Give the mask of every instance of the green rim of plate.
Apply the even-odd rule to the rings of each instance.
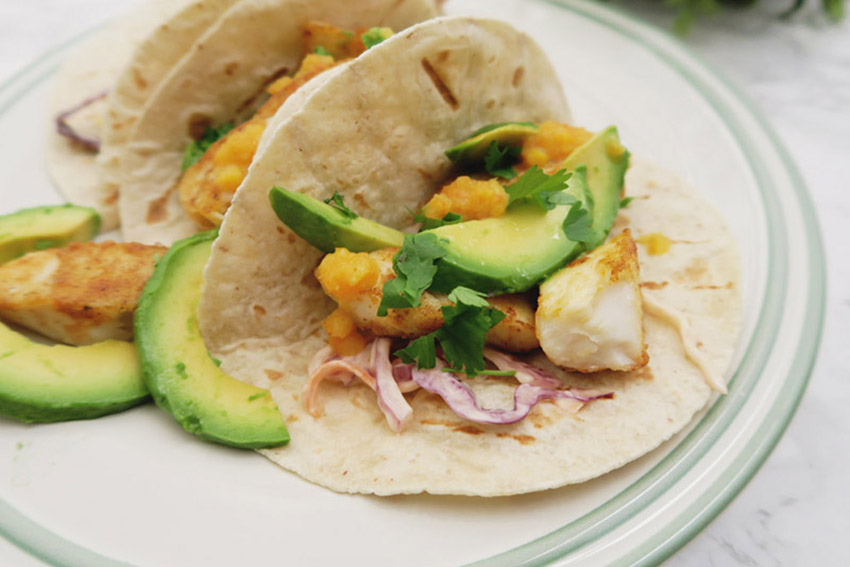
[[[759,379],[759,371],[771,354],[773,342],[779,330],[778,319],[787,290],[787,242],[780,202],[770,191],[768,170],[756,147],[752,135],[731,119],[737,112],[722,99],[731,100],[753,120],[784,164],[784,173],[795,190],[796,204],[804,224],[810,282],[804,328],[812,331],[800,340],[780,395],[771,408],[771,418],[761,424],[744,449],[702,495],[664,528],[647,537],[642,545],[620,556],[620,562],[631,565],[655,565],[668,558],[704,528],[741,490],[762,465],[786,429],[803,395],[817,354],[824,318],[825,292],[825,261],[818,223],[806,186],[788,153],[757,109],[734,87],[687,48],[668,35],[612,9],[581,0],[565,5],[559,0],[534,0],[602,24],[618,34],[636,40],[702,92],[704,98],[719,114],[744,153],[757,179],[767,219],[768,265],[767,287],[753,335],[743,358],[730,381],[730,394],[719,399],[678,445],[654,467],[618,495],[578,519],[538,539],[472,565],[527,567],[546,565],[581,549],[628,521],[658,499],[692,469],[738,415]],[[46,529],[0,499],[0,532],[6,539],[41,560],[58,567],[125,567],[129,564],[97,554]],[[57,71],[62,53],[95,30],[90,30],[50,50],[0,85],[0,118],[25,95]],[[700,75],[708,76],[722,86],[708,85]]]

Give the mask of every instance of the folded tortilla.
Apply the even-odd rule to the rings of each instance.
[[[502,121],[568,121],[569,115],[559,81],[544,54],[531,39],[501,22],[466,18],[445,18],[422,23],[390,39],[337,71],[295,107],[283,108],[285,118],[266,139],[225,218],[206,271],[199,317],[205,340],[226,371],[241,380],[270,389],[293,437],[288,447],[262,451],[271,460],[309,480],[338,491],[382,494],[419,493],[496,496],[548,489],[593,478],[645,454],[682,429],[712,396],[703,372],[686,356],[677,330],[664,319],[644,316],[651,363],[640,371],[582,375],[557,372],[569,386],[615,392],[614,400],[597,400],[575,415],[554,403],[539,404],[527,419],[513,425],[487,426],[462,421],[437,397],[421,390],[409,397],[415,421],[399,435],[389,429],[370,388],[324,384],[319,394],[325,415],[314,419],[300,401],[311,357],[325,344],[320,324],[334,307],[312,276],[321,254],[279,222],[268,203],[268,191],[274,184],[322,199],[338,191],[358,214],[399,229],[410,222],[409,212],[431,196],[452,169],[443,152],[481,126]],[[740,313],[738,260],[735,242],[720,216],[683,180],[654,166],[637,161],[628,174],[626,194],[637,197],[618,217],[615,233],[627,227],[637,236],[661,231],[676,243],[666,255],[640,255],[644,293],[683,315],[700,341],[699,352],[710,372],[725,373],[736,339]],[[477,378],[470,382],[489,407],[509,406],[515,384],[505,379]],[[540,354],[535,363],[549,364]]]
[[[117,159],[108,172],[110,186],[118,191],[122,230],[125,240],[167,244],[196,232],[198,228],[181,207],[175,187],[180,177],[183,153],[192,140],[199,124],[237,123],[249,117],[256,108],[257,95],[275,78],[295,70],[303,58],[301,30],[307,20],[320,20],[347,29],[387,26],[397,31],[438,14],[433,0],[368,0],[353,2],[345,0],[243,0],[230,8],[192,47],[148,101],[145,111],[135,123],[130,135],[116,150]]]
[[[113,157],[112,145],[121,143],[142,111],[146,102],[168,73],[204,31],[238,0],[148,0],[133,10],[94,33],[72,52],[57,74],[53,88],[50,106],[50,132],[47,150],[48,170],[56,186],[69,202],[94,208],[101,214],[103,230],[111,230],[118,227],[118,210],[116,189],[103,179],[98,161],[109,163]],[[56,132],[55,117],[90,99],[96,99],[72,115],[69,121],[81,134],[100,141],[100,152],[90,150]]]

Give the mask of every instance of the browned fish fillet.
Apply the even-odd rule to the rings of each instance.
[[[135,243],[89,242],[71,244],[67,247],[34,252],[0,266],[0,318],[20,325],[60,342],[75,345],[89,344],[111,338],[125,340],[132,339],[132,318],[143,286],[152,273],[156,260],[164,255],[168,248]]]

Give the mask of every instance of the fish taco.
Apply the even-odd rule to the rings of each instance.
[[[197,41],[147,101],[145,111],[130,127],[129,133],[111,145],[109,160],[102,160],[102,178],[117,194],[123,236],[127,240],[168,243],[219,224],[250,163],[265,131],[280,120],[278,114],[287,112],[283,107],[295,108],[304,93],[290,100],[305,85],[315,88],[326,72],[347,62],[394,33],[439,13],[433,0],[371,0],[356,3],[333,0],[242,0],[229,8]]]
[[[378,494],[427,493],[496,496],[536,491],[586,481],[646,454],[686,426],[723,385],[740,319],[739,268],[735,241],[720,215],[678,176],[629,155],[613,127],[594,134],[571,124],[562,88],[546,56],[529,37],[498,21],[444,17],[409,28],[332,73],[285,114],[266,136],[223,221],[206,270],[198,318],[207,346],[225,372],[251,385],[268,388],[293,438],[288,446],[261,451],[271,460],[313,482],[337,491]]]

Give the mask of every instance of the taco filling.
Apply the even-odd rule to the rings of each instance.
[[[322,414],[318,387],[327,380],[348,386],[360,381],[375,391],[379,407],[393,431],[401,431],[411,422],[413,411],[403,395],[422,389],[440,396],[458,417],[481,424],[511,424],[524,419],[542,400],[569,400],[569,410],[577,411],[591,401],[614,397],[612,392],[572,390],[543,367],[524,362],[511,355],[541,348],[551,364],[577,372],[634,371],[648,364],[636,248],[628,229],[601,247],[618,211],[628,154],[610,130],[597,135],[580,128],[549,121],[538,125],[529,122],[494,124],[480,129],[445,153],[456,169],[412,218],[410,228],[400,233],[401,247],[383,247],[380,241],[364,243],[341,233],[333,243],[325,240],[333,225],[350,223],[357,216],[338,193],[322,205],[306,202],[280,188],[272,189],[272,204],[280,219],[304,239],[322,249],[336,248],[323,257],[314,274],[323,290],[338,306],[322,323],[328,345],[313,361],[303,397],[306,410],[316,418]],[[515,382],[510,408],[487,409],[467,382],[474,378]],[[589,185],[587,164],[602,158],[611,171],[596,165]],[[512,275],[492,276],[491,263]],[[311,213],[295,214],[294,210],[312,205]],[[507,258],[506,262],[487,257],[494,253]],[[454,264],[446,262],[454,254]]]
[[[302,43],[304,55],[296,72],[278,78],[266,88],[267,99],[251,118],[234,128],[230,123],[206,127],[200,137],[186,148],[182,165],[183,173],[177,185],[177,189],[183,209],[197,224],[200,230],[215,228],[220,225],[236,190],[244,179],[268,122],[289,97],[310,80],[325,71],[350,60],[392,35],[391,28],[374,28],[351,31],[320,21],[307,21],[302,28]]]

